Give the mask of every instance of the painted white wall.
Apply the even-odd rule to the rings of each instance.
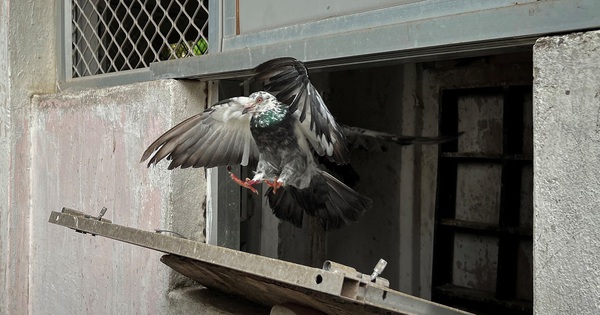
[[[598,314],[600,310],[600,86],[600,31],[544,38],[537,41],[534,48],[534,292],[534,309],[536,314]]]

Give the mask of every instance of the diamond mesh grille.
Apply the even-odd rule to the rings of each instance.
[[[148,67],[151,62],[188,57],[206,53],[208,49],[208,0],[71,0],[72,20],[72,78]]]

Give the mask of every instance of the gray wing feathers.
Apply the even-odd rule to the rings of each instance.
[[[202,113],[191,117],[172,128],[157,139],[147,148],[142,157],[141,162],[149,158],[148,166],[155,164],[165,158],[172,161],[168,168],[209,167],[237,164],[247,165],[251,158],[258,158],[258,150],[251,134],[249,126],[250,116],[241,113],[248,99],[243,97],[229,99],[219,102]]]
[[[397,145],[407,145],[422,144],[426,145],[431,144],[439,144],[449,142],[458,139],[463,134],[462,132],[455,135],[447,135],[430,137],[418,136],[406,136],[372,130],[340,124],[341,129],[345,136],[349,147],[355,149],[363,149],[372,152],[376,152],[387,151],[390,144],[393,143]]]

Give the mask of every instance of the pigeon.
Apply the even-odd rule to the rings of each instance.
[[[302,108],[300,120],[304,121],[304,117],[309,113],[313,114],[316,112],[306,112],[311,108],[311,104],[320,104],[320,108],[326,108],[325,103],[316,89],[309,80],[307,69],[301,61],[290,57],[281,57],[265,62],[254,69],[254,75],[248,79],[244,83],[258,82],[263,84],[265,90],[272,94],[280,101],[290,106],[292,111]],[[354,150],[363,150],[375,153],[388,151],[389,147],[395,145],[405,146],[410,145],[436,145],[456,140],[463,134],[462,132],[455,135],[444,135],[435,137],[413,136],[400,135],[341,124],[337,124],[342,136],[345,140],[347,148]],[[347,154],[332,157],[321,152],[317,152],[316,156],[319,163],[337,178],[341,180],[350,187],[355,187],[359,180],[359,175],[349,162]],[[315,122],[320,122],[323,116],[316,116],[310,118]]]
[[[227,166],[237,164],[245,166],[257,165],[252,179],[242,180],[230,172],[232,180],[256,193],[255,185],[265,182],[269,187],[266,193],[268,202],[275,216],[300,228],[305,213],[318,218],[325,230],[337,229],[356,221],[372,206],[372,201],[352,189],[358,181],[358,176],[349,163],[349,149],[363,149],[374,152],[386,151],[389,145],[436,144],[451,141],[461,136],[419,137],[398,135],[338,124],[332,116],[320,94],[310,81],[306,67],[301,61],[290,57],[282,57],[266,61],[253,69],[253,74],[245,83],[261,82],[264,90],[256,92],[247,97],[242,96],[221,100],[206,110],[183,121],[156,139],[144,152],[141,161],[149,160],[148,167],[164,159],[171,160],[168,169],[178,168]],[[318,168],[319,164],[324,166],[328,171]]]
[[[309,80],[307,69],[301,61],[291,57],[283,57],[270,60],[254,68],[254,75],[245,81],[246,83],[259,82],[264,84],[264,90],[275,96],[281,102],[288,105],[293,113],[299,106],[303,109],[299,120],[303,121],[308,113],[312,113],[311,122],[322,122],[322,118],[331,116],[329,115],[320,115],[316,112],[306,112],[311,109],[311,104],[320,104],[317,108],[327,110],[325,103],[317,90]],[[338,123],[337,128],[342,134],[348,148],[366,150],[370,152],[385,152],[391,144],[404,146],[418,144],[439,144],[455,140],[464,133],[459,133],[455,135],[444,135],[436,137],[426,137],[399,135],[350,126]],[[338,165],[348,164],[347,155],[344,155],[345,160],[340,160],[338,155],[334,160]],[[321,131],[315,131],[321,136]],[[320,123],[317,127],[324,125]],[[317,155],[326,156],[321,154]]]
[[[208,109],[181,122],[155,140],[143,153],[141,162],[148,160],[148,166],[153,165],[164,159],[171,160],[167,169],[195,167],[210,167],[240,164],[246,166],[257,160],[253,179],[242,180],[230,173],[231,178],[241,186],[257,192],[255,185],[265,182],[269,187],[266,193],[267,200],[275,216],[300,228],[305,214],[316,217],[325,230],[338,229],[358,220],[372,205],[371,199],[358,193],[327,172],[319,168],[314,155],[326,157],[330,161],[340,165],[348,163],[348,148],[342,127],[336,122],[316,89],[309,80],[306,68],[302,62],[293,58],[285,57],[268,61],[255,68],[251,80],[264,82],[265,90],[252,93],[249,97],[240,96],[219,101]]]

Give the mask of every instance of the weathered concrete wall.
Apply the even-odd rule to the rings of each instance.
[[[183,83],[175,81],[157,81],[110,88],[89,90],[34,97],[32,102],[31,153],[32,202],[30,264],[30,306],[32,313],[123,313],[167,313],[167,293],[170,286],[177,285],[169,280],[170,269],[159,262],[160,253],[99,237],[85,236],[59,226],[47,224],[50,210],[58,211],[63,205],[95,215],[105,205],[108,209],[106,218],[118,224],[149,230],[160,228],[175,230],[188,237],[203,240],[203,204],[205,196],[205,178],[202,170],[168,171],[164,163],[149,169],[139,161],[142,152],[154,139],[184,117],[202,110],[205,98],[204,83]]]
[[[600,192],[600,32],[592,32],[545,38],[538,40],[534,49],[534,250],[534,306],[536,314],[598,314],[600,310],[600,214],[599,210]]]
[[[30,150],[30,130],[29,125],[31,97],[32,93],[49,93],[54,91],[56,80],[55,43],[55,1],[18,0],[20,1],[1,0],[0,5],[0,169],[2,173],[0,177],[0,314],[23,314],[28,311],[29,295],[29,245],[30,239],[29,230],[31,213],[30,200],[31,195],[29,175],[31,167]]]
[[[408,188],[400,178],[405,155],[402,148],[398,146],[391,146],[388,152],[378,154],[357,150],[351,152],[353,166],[360,177],[360,182],[356,189],[374,200],[373,206],[357,223],[343,229],[328,233],[328,247],[327,258],[351,266],[364,273],[371,272],[378,259],[383,258],[389,263],[383,276],[390,280],[392,288],[411,293],[403,284],[401,280],[401,270],[410,269],[401,262],[400,251],[404,249],[410,250],[401,245],[402,241],[400,224],[410,222],[401,222],[400,216],[407,214],[405,205],[399,197],[401,190]],[[404,77],[404,66],[391,67],[331,73],[330,78],[330,90],[326,92],[327,101],[338,121],[349,125],[402,134],[403,130],[403,108],[399,102],[405,101],[403,85],[414,87],[414,80]],[[406,253],[405,257],[413,256]]]

